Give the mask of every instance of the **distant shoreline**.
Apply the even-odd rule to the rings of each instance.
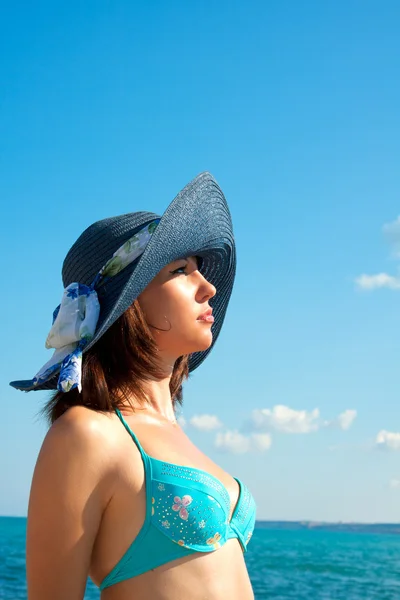
[[[265,529],[287,531],[302,531],[306,530],[327,531],[342,532],[388,534],[400,535],[400,523],[369,523],[347,522],[341,522],[309,521],[305,520],[299,521],[287,521],[283,520],[279,521],[271,520],[256,520],[256,529]],[[27,517],[10,515],[4,516],[0,515],[0,519],[22,519],[26,521]]]
[[[261,529],[269,529],[293,531],[310,530],[344,532],[363,533],[392,534],[400,536],[400,523],[374,523],[340,522],[326,522],[304,521],[269,521],[261,520],[256,522],[256,528]]]

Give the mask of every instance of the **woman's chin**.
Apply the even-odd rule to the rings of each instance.
[[[184,340],[183,339],[174,346],[174,351],[179,347],[179,356],[192,354],[197,352],[201,352],[209,349],[213,342],[213,335],[210,327],[209,327],[200,333],[196,331],[196,335],[192,335]]]
[[[208,333],[204,332],[201,336],[197,336],[192,338],[188,344],[188,340],[181,349],[181,354],[192,354],[197,352],[201,352],[207,350],[212,344],[213,340],[213,336],[210,330]]]
[[[196,350],[193,351],[195,352],[199,352],[207,350],[212,344],[213,340],[213,337],[211,331],[210,331],[208,335],[204,335],[198,342],[196,345],[197,346]]]

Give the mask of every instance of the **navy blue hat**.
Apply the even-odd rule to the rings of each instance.
[[[89,286],[100,270],[120,247],[146,225],[156,219],[160,220],[141,256],[100,287],[98,294],[100,312],[94,336],[82,351],[88,350],[127,309],[166,264],[181,258],[195,255],[201,257],[200,271],[207,280],[215,286],[216,294],[209,302],[213,310],[214,322],[212,326],[213,340],[209,349],[191,354],[189,358],[189,371],[193,371],[202,363],[216,342],[222,326],[234,283],[236,264],[236,253],[230,213],[223,193],[213,176],[205,171],[191,181],[174,199],[161,217],[151,212],[134,212],[98,221],[87,228],[69,250],[63,264],[62,277],[65,289],[74,281]],[[56,373],[47,381],[32,388],[36,390],[57,389],[58,377]],[[25,381],[13,381],[10,385],[17,388],[26,389]]]

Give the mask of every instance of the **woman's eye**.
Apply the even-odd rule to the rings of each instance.
[[[187,267],[187,265],[184,266],[180,267],[177,269],[171,272],[173,274],[181,273],[182,271],[184,274]]]

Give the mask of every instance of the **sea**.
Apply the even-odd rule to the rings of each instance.
[[[400,535],[390,534],[311,530],[284,530],[269,528],[264,524],[256,527],[245,557],[256,600],[368,600],[372,599],[387,600],[400,600]],[[26,518],[12,517],[0,517],[0,600],[21,600],[27,598],[25,575],[25,556]],[[98,589],[88,580],[84,600],[98,600],[100,596]]]

